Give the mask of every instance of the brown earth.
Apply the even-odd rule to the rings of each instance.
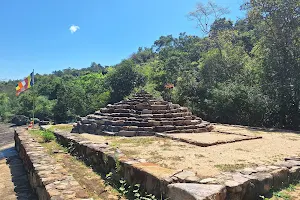
[[[194,145],[163,138],[151,137],[134,137],[130,138],[101,136],[88,134],[80,134],[80,136],[89,140],[100,143],[107,142],[114,148],[118,148],[128,157],[145,159],[148,161],[156,163],[164,167],[181,170],[182,169],[188,169],[194,171],[201,177],[210,177],[218,174],[222,171],[233,171],[240,168],[244,168],[248,166],[252,166],[270,164],[281,161],[286,157],[300,155],[300,135],[290,132],[274,132],[264,131],[246,128],[242,128],[220,125],[216,125],[214,131],[219,131],[232,132],[240,134],[245,134],[251,136],[262,136],[262,139],[251,140],[213,146],[207,147],[199,147]],[[200,135],[195,137],[196,140],[203,140],[203,142],[214,140],[225,140],[229,137],[240,137],[238,136],[229,136],[226,134],[209,135],[209,133],[197,133]]]

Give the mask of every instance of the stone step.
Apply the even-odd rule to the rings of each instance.
[[[155,132],[149,131],[137,131],[137,135],[140,136],[154,136],[155,134]]]
[[[107,131],[106,131],[101,132],[105,135],[110,136],[116,136],[116,133],[115,132]]]
[[[170,125],[166,125],[164,126],[155,126],[154,130],[157,132],[164,132],[168,131],[175,130],[175,126]]]
[[[210,199],[221,200],[225,200],[226,198],[226,187],[222,185],[215,185],[191,183],[174,183],[168,185],[168,197],[173,200],[206,200]]]
[[[169,109],[169,105],[168,104],[164,105],[156,104],[152,104],[151,106],[150,104],[150,109],[153,110],[168,110]]]
[[[137,131],[128,131],[122,130],[118,132],[117,135],[117,136],[121,136],[130,137],[137,136]]]
[[[149,100],[150,105],[169,105],[169,102],[165,101]]]
[[[163,132],[167,134],[169,133],[169,134],[184,133],[197,133],[208,132],[210,131],[209,128],[197,128],[195,129],[183,129],[181,130],[177,129]]]
[[[147,127],[133,126],[125,126],[121,127],[122,130],[131,131],[147,131],[152,132],[154,131],[154,127]]]
[[[104,125],[103,130],[108,131],[115,132],[119,132],[122,128],[122,126],[118,126],[108,125],[109,126],[105,126]]]

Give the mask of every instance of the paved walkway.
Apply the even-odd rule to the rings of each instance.
[[[14,129],[5,124],[0,124],[0,199],[11,200],[16,200],[14,199],[23,200],[37,200],[36,196],[32,193],[27,176],[26,172],[23,166],[22,162],[17,153],[14,147],[13,130]]]

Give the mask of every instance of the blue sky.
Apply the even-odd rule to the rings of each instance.
[[[105,65],[113,65],[128,57],[132,53],[137,51],[138,47],[150,47],[156,39],[163,35],[171,34],[176,36],[181,32],[201,36],[200,30],[196,29],[196,25],[194,21],[189,21],[186,16],[189,12],[194,10],[198,0],[111,0],[107,1],[99,0],[89,0],[85,1],[81,0],[28,0],[24,1],[8,0],[0,0],[0,80],[16,79],[20,79],[26,76],[34,69],[36,73],[42,74],[69,67],[74,68],[88,67],[92,61]],[[243,0],[214,0],[219,5],[228,7],[231,12],[226,16],[232,20],[243,17],[243,13],[239,10],[239,6],[242,4]],[[72,25],[79,28],[76,32],[72,33],[69,29]]]

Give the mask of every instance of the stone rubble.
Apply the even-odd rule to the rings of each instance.
[[[149,94],[143,91],[141,91],[132,98],[118,102],[112,105],[110,104],[96,112],[80,119],[74,126],[72,133],[88,133],[100,135],[113,135],[130,137],[137,136],[152,136],[156,133],[193,133],[208,132],[213,129],[212,125],[208,122],[204,121],[200,118],[195,116],[185,107],[181,107],[180,105],[165,101],[155,99]]]

